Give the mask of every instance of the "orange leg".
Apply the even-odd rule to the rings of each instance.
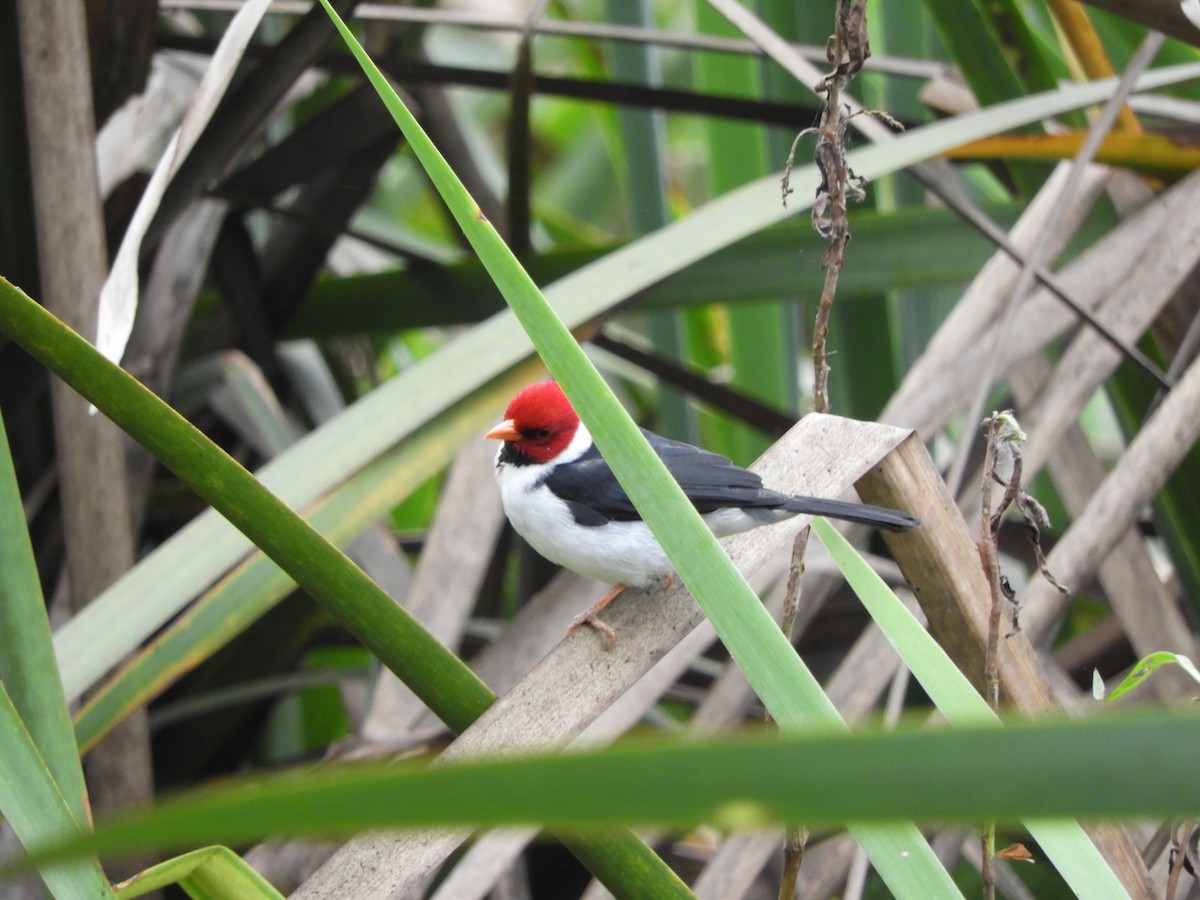
[[[567,637],[586,624],[602,634],[607,642],[607,649],[612,650],[616,645],[616,635],[612,627],[603,622],[598,618],[598,614],[622,592],[628,588],[626,584],[621,583],[616,585],[595,604],[573,619],[566,632]],[[672,579],[670,574],[662,577],[662,587],[664,591],[672,585]]]
[[[628,587],[624,583],[616,585],[596,603],[585,611],[574,618],[566,631],[566,635],[569,636],[582,626],[587,625],[601,633],[605,638],[610,650],[616,646],[616,636],[614,630],[607,624],[599,620],[598,615],[608,604]]]

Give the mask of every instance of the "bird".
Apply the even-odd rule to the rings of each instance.
[[[587,624],[604,636],[610,649],[617,643],[614,630],[597,616],[626,587],[670,586],[673,566],[594,443],[592,437],[556,381],[542,381],[525,386],[508,404],[502,421],[485,434],[487,438],[502,441],[495,460],[495,475],[505,513],[513,528],[542,556],[577,573],[615,585],[603,598],[571,622],[567,635]],[[643,435],[715,535],[720,538],[803,514],[828,516],[898,532],[920,525],[914,516],[889,508],[823,498],[787,495],[764,487],[760,476],[716,453],[641,429]]]

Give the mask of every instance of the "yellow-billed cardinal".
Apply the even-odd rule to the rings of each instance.
[[[614,645],[615,633],[596,616],[626,586],[646,587],[656,582],[670,583],[671,563],[594,444],[593,439],[556,382],[548,381],[526,386],[508,405],[504,420],[485,436],[503,441],[496,460],[496,477],[507,517],[517,532],[544,557],[575,572],[616,585],[604,598],[572,622],[568,635],[585,623],[597,629]],[[918,520],[905,513],[882,507],[804,496],[789,496],[764,488],[759,476],[714,453],[642,430],[647,440],[716,536],[724,537],[801,514],[822,515],[895,531],[916,527]]]

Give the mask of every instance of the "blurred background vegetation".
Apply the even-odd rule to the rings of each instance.
[[[501,693],[558,643],[566,612],[599,589],[552,571],[505,528],[481,435],[520,385],[545,375],[506,322],[503,301],[322,10],[274,2],[229,70],[230,86],[175,164],[160,198],[142,201],[144,239],[133,249],[140,299],[123,365],[233,455],[309,518]],[[829,332],[832,412],[918,429],[973,526],[978,514],[981,413],[1012,406],[1031,435],[1024,477],[1054,522],[1041,540],[1072,596],[1030,619],[1049,683],[1069,709],[1155,650],[1195,656],[1200,570],[1200,461],[1195,410],[1179,412],[1165,400],[1197,372],[1197,90],[1188,83],[1134,96],[1105,124],[1096,105],[1002,131],[873,180],[850,214],[852,234]],[[563,313],[638,422],[749,464],[812,406],[811,336],[825,248],[805,214],[816,182],[793,179],[792,212],[774,186],[797,133],[816,124],[820,100],[796,73],[803,60],[823,73],[834,3],[759,0],[753,22],[729,18],[729,2],[632,0],[406,5],[336,4],[517,256]],[[335,619],[259,555],[226,535],[189,490],[0,335],[0,403],[68,699],[74,706],[92,806],[105,811],[227,774],[273,770],[330,756],[375,756],[441,747],[450,737]],[[93,341],[101,289],[159,160],[240,4],[231,0],[19,0],[0,9],[0,272]],[[873,56],[847,91],[902,123],[910,137],[997,106],[1080,82],[1199,61],[1200,31],[1171,3],[891,0],[868,7]],[[889,658],[868,657],[869,618],[848,591],[812,589],[795,635],[801,655],[853,718],[928,704]],[[629,724],[668,731],[757,721],[762,712],[717,645],[703,646]],[[589,875],[554,842],[543,842],[471,890],[484,896],[578,897]],[[842,835],[816,842],[803,896],[881,892]],[[1001,531],[1002,566],[1024,608],[1052,603],[1018,523]],[[249,856],[279,886],[303,884],[327,850],[264,844]],[[655,844],[689,879],[737,851],[697,831]],[[1167,890],[1174,828],[1145,826],[1134,835],[1156,889]],[[972,839],[947,831],[933,841],[966,891],[978,890]],[[1179,703],[1198,689],[1179,667],[1163,668],[1129,701]],[[709,896],[759,896],[777,881],[778,852],[767,845],[736,887]],[[1020,866],[1000,887],[1009,896],[1057,896],[1053,871]],[[1023,215],[1024,274],[996,243]],[[1039,266],[1094,319],[1090,325],[1033,278]],[[1099,487],[1124,497],[1127,516],[1088,503]],[[1099,165],[1059,166],[1082,151],[1092,127]],[[387,404],[354,405],[388,383]],[[887,580],[901,582],[893,563],[874,558]]]

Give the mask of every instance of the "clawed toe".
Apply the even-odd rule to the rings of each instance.
[[[574,619],[568,628],[566,634],[570,637],[580,626],[588,625],[602,634],[607,642],[607,649],[612,650],[616,644],[616,637],[615,632],[610,626],[599,620],[598,615],[610,602],[626,589],[626,584],[617,584],[594,605]]]
[[[603,635],[607,643],[607,649],[611,650],[615,648],[617,642],[615,632],[611,627],[599,619],[598,614],[600,610],[592,608],[574,618],[566,631],[566,635],[570,636],[582,626],[589,626]]]

